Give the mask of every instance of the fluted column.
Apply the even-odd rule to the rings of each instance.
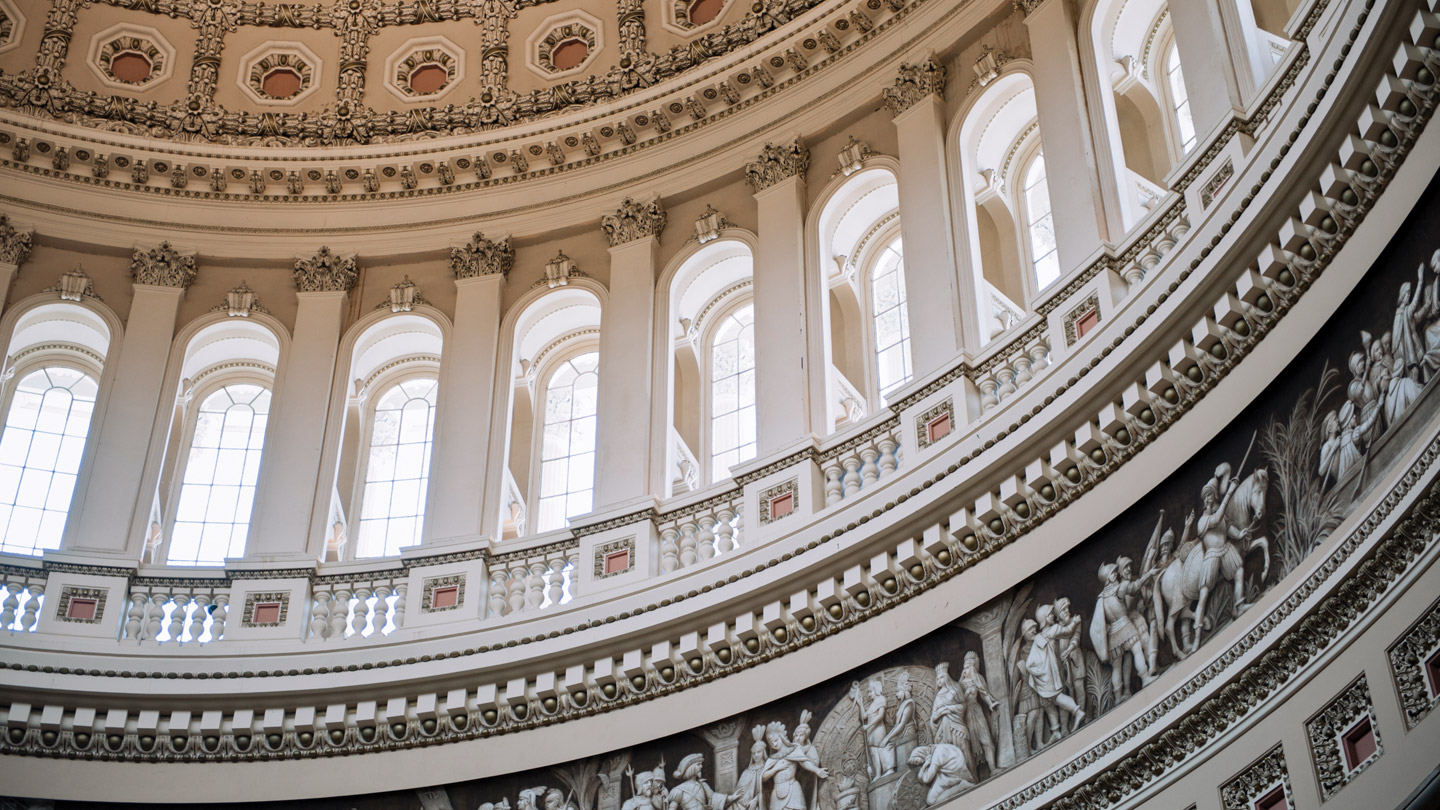
[[[1120,188],[1116,171],[1099,172],[1096,142],[1108,133],[1092,131],[1082,83],[1074,17],[1066,0],[1028,0],[1023,3],[1033,56],[1034,88],[1061,272],[1065,273],[1077,267],[1099,247],[1101,240],[1107,238],[1110,221],[1123,233],[1123,217],[1120,213]]]
[[[162,388],[180,301],[196,275],[195,256],[180,254],[166,242],[149,251],[136,250],[132,258],[133,297],[107,403],[99,424],[91,428],[98,433],[91,469],[83,491],[75,492],[72,502],[80,507],[73,533],[67,532],[64,548],[85,553],[111,554],[138,560],[144,535],[128,531],[140,500],[141,481],[151,437],[143,427],[154,425],[163,395]]]
[[[1193,0],[1170,3],[1169,8],[1193,122],[1197,133],[1202,136],[1239,109],[1243,109],[1265,79],[1267,68],[1250,0]]]
[[[900,168],[898,182],[901,226],[904,249],[904,273],[911,340],[912,370],[919,378],[952,362],[960,348],[979,349],[983,342],[981,304],[986,299],[981,268],[967,261],[960,267],[953,239],[950,200],[946,183],[943,97],[948,70],[930,57],[916,65],[902,64],[896,84],[884,90],[884,100],[893,115],[898,137]]]
[[[314,256],[296,261],[293,274],[298,302],[293,340],[272,409],[246,558],[260,561],[313,559],[319,553],[308,544],[317,509],[327,511],[334,478],[321,476],[321,463],[340,334],[348,296],[359,274],[353,257],[337,255],[324,246]]]
[[[477,232],[466,246],[452,249],[451,264],[457,291],[455,318],[450,344],[445,347],[441,393],[444,404],[437,415],[434,454],[430,476],[430,502],[425,525],[425,541],[471,536],[480,532],[486,516],[495,514],[498,505],[484,503],[486,465],[479,461],[489,457],[492,390],[497,381],[496,371],[503,285],[515,259],[509,236],[494,241]]]
[[[649,425],[654,322],[656,258],[659,238],[668,220],[658,199],[642,203],[626,199],[617,211],[604,217],[601,224],[610,245],[610,296],[603,314],[600,345],[595,492],[595,508],[600,509],[648,494],[651,432]]]
[[[0,214],[0,310],[2,310],[8,298],[8,290],[22,264],[28,259],[32,248],[33,231],[23,231],[15,228],[6,214]]]
[[[810,434],[810,374],[823,381],[825,369],[812,369],[807,363],[807,348],[803,237],[805,173],[809,165],[809,150],[798,139],[781,146],[767,144],[757,161],[746,165],[746,175],[757,203],[759,230],[753,277],[756,349],[757,427],[757,450],[760,457],[784,447]]]

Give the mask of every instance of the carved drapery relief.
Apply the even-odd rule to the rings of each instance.
[[[450,267],[457,279],[472,278],[479,276],[497,274],[507,277],[514,264],[515,253],[510,236],[506,235],[497,240],[488,239],[482,232],[477,231],[466,245],[451,249]]]
[[[393,286],[389,292],[388,297],[377,304],[375,309],[384,309],[388,307],[395,314],[412,311],[415,306],[429,303],[424,297],[416,284],[406,275],[401,282]]]
[[[721,231],[732,226],[724,214],[707,204],[705,211],[698,217],[694,225],[695,232],[692,238],[700,244],[704,244],[718,238]]]
[[[312,257],[297,260],[294,265],[293,276],[294,282],[300,292],[347,292],[353,288],[358,277],[358,270],[354,256],[342,256],[333,252],[328,246],[322,246]]]
[[[87,297],[100,300],[93,287],[93,283],[82,267],[78,266],[76,268],[60,276],[55,285],[43,291],[45,292],[56,293],[63,300],[78,302]]]
[[[169,242],[162,242],[159,246],[148,251],[136,250],[133,255],[130,268],[133,281],[137,284],[186,288],[194,281],[197,272],[194,254],[187,255],[181,254],[174,249]]]
[[[899,69],[899,75],[892,87],[885,88],[883,92],[884,103],[893,115],[899,115],[912,107],[922,99],[932,94],[943,95],[948,77],[948,69],[931,55],[918,64],[902,63]]]
[[[803,177],[809,166],[810,154],[809,150],[797,137],[787,144],[777,145],[767,143],[755,162],[748,163],[745,169],[746,179],[753,192],[758,193],[788,178],[799,175]]]
[[[259,303],[257,294],[242,280],[241,284],[226,293],[224,302],[212,308],[211,312],[226,311],[230,317],[248,317],[252,313],[268,314],[268,310]]]
[[[667,222],[667,216],[658,198],[653,198],[646,204],[626,198],[615,213],[604,216],[602,220],[602,228],[610,246],[614,247],[647,237],[659,237]]]
[[[19,266],[27,261],[31,253],[33,240],[33,230],[21,230],[17,229],[6,214],[0,214],[0,262]]]

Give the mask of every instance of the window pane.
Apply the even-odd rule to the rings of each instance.
[[[371,424],[370,449],[361,508],[362,517],[357,538],[357,557],[396,555],[401,549],[419,543],[424,521],[425,498],[433,436],[434,411],[438,382],[432,378],[417,378],[394,384],[380,396]]]
[[[93,380],[80,371],[58,366],[33,370],[18,381],[0,440],[0,534],[5,552],[33,554],[59,546],[81,460],[97,388]]]
[[[710,448],[712,481],[729,476],[729,467],[753,457],[755,449],[743,447],[742,434],[753,434],[754,428],[754,395],[755,354],[753,304],[747,304],[728,314],[715,329],[711,355],[711,400]]]
[[[1188,152],[1196,143],[1196,136],[1188,100],[1188,92],[1185,85],[1177,47],[1172,42],[1167,58],[1167,76],[1173,110],[1180,140],[1182,152]]]
[[[887,402],[890,394],[911,380],[907,299],[904,278],[903,246],[900,239],[896,239],[884,252],[875,265],[871,282],[877,368],[877,380],[882,402]]]
[[[536,528],[541,533],[566,526],[567,519],[589,511],[594,478],[595,418],[598,401],[598,352],[588,352],[565,360],[550,375],[545,394],[545,408],[541,450],[540,497]]]
[[[1043,153],[1037,153],[1026,175],[1025,196],[1032,264],[1038,288],[1043,289],[1060,277],[1050,200]]]
[[[206,396],[196,416],[169,548],[168,561],[172,564],[220,565],[226,557],[243,555],[264,441],[264,427],[270,400],[268,392],[253,383],[231,383]]]

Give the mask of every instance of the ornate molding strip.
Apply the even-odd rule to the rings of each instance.
[[[358,270],[354,256],[342,256],[333,252],[326,246],[322,246],[312,257],[298,260],[294,263],[293,280],[300,292],[348,292],[353,288],[358,278]]]
[[[148,251],[137,249],[133,255],[130,268],[132,279],[137,284],[157,286],[176,287],[187,289],[193,282],[197,274],[196,261],[194,254],[181,254],[167,241]]]

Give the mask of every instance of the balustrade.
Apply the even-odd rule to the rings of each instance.
[[[574,571],[578,561],[578,544],[571,539],[526,550],[513,551],[496,556],[489,564],[486,616],[491,618],[536,612],[567,603],[576,596]]]
[[[859,437],[821,454],[821,467],[824,478],[825,502],[829,506],[851,497],[893,475],[901,467],[902,453],[899,435],[899,419],[893,419]]]
[[[34,632],[38,624],[38,616],[44,602],[44,589],[47,576],[42,570],[14,569],[0,569],[0,594],[4,594],[0,606],[0,628],[12,632]]]
[[[150,642],[207,643],[223,638],[229,611],[229,585],[224,583],[208,583],[202,580],[163,579],[150,580],[140,579],[131,584],[124,623],[121,629],[121,639],[140,643]]]
[[[740,546],[743,522],[743,490],[738,488],[698,503],[657,517],[656,523],[660,534],[660,569],[662,574],[695,565],[732,551]]]
[[[403,626],[408,572],[391,570],[372,574],[367,578],[346,578],[324,577],[313,583],[311,591],[311,612],[308,636],[311,641],[345,641],[386,636]]]
[[[1043,322],[1005,346],[980,366],[973,378],[980,392],[981,412],[987,412],[998,405],[1036,377],[1050,362],[1051,343]]]

